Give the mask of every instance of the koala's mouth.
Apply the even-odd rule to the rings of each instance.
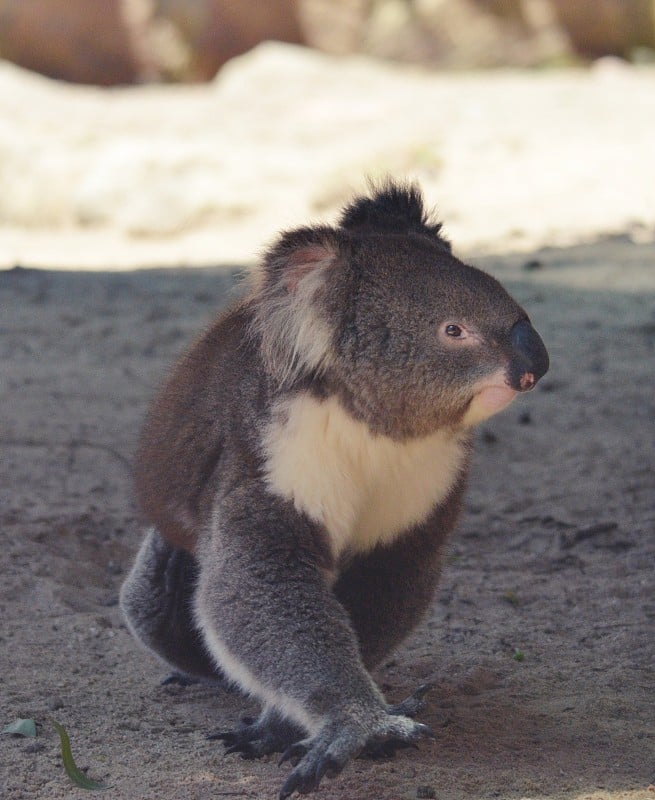
[[[464,427],[472,427],[505,409],[514,399],[518,395],[518,390],[511,387],[506,381],[504,373],[499,373],[475,387],[473,395],[462,420]]]
[[[518,392],[506,384],[499,384],[484,387],[475,395],[472,404],[478,407],[481,411],[485,411],[489,417],[501,411],[509,405],[514,399]]]
[[[489,415],[500,412],[512,402],[518,393],[531,391],[536,386],[537,378],[532,372],[525,371],[515,376],[503,372],[497,373],[487,381],[477,386],[475,391],[473,403]]]

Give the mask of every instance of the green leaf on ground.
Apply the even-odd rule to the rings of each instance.
[[[58,733],[60,738],[62,759],[66,773],[74,784],[83,789],[90,790],[103,790],[109,788],[105,783],[93,780],[87,777],[85,773],[78,768],[73,758],[69,737],[64,727],[52,719],[52,722]]]
[[[520,601],[518,597],[514,592],[510,590],[503,594],[502,598],[512,606],[517,607],[520,605]]]

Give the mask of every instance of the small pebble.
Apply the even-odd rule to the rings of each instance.
[[[42,752],[46,749],[46,745],[42,742],[31,742],[24,747],[23,748],[23,752],[27,754],[33,754]]]
[[[61,697],[57,696],[53,696],[49,702],[48,707],[51,711],[55,711],[64,708],[64,703]]]
[[[116,727],[120,730],[130,731],[137,732],[141,730],[141,726],[139,722],[127,719],[126,720],[122,720],[117,723]]]

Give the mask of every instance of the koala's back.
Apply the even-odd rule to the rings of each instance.
[[[143,513],[165,538],[175,546],[194,552],[199,526],[209,517],[216,494],[217,482],[212,479],[218,472],[228,484],[231,471],[237,467],[242,475],[258,468],[253,457],[257,408],[266,406],[266,389],[261,370],[254,368],[258,355],[248,336],[249,312],[247,303],[240,303],[226,312],[192,345],[173,368],[152,404],[143,429],[135,461],[135,481],[137,500]]]

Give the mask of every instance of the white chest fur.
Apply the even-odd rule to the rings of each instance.
[[[391,541],[412,526],[425,520],[433,507],[448,494],[462,468],[466,455],[465,436],[443,431],[421,439],[399,442],[383,436],[372,435],[367,426],[351,417],[334,398],[321,402],[305,394],[285,404],[269,427],[264,438],[267,484],[272,491],[294,502],[297,509],[326,527],[331,540],[335,557],[345,551],[364,552],[378,544]]]

